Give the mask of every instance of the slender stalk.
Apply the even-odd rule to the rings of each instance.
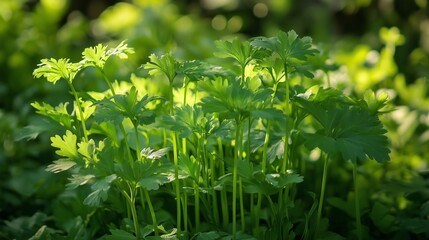
[[[138,127],[135,123],[134,125],[135,141],[136,155],[138,160],[141,160],[140,148],[139,143],[138,131]]]
[[[67,80],[68,83],[74,97],[77,105],[80,118],[81,126],[82,124],[82,129],[85,141],[86,140],[88,140],[88,135],[86,127],[85,119],[84,118],[82,106],[81,106],[79,98],[75,89],[72,83],[71,84],[71,80]]]
[[[135,205],[135,196],[134,191],[130,186],[130,194],[123,190],[121,190],[122,193],[126,199],[131,210],[134,226],[136,236],[136,240],[140,240],[140,227],[138,221],[137,213]]]
[[[316,225],[316,233],[317,235],[319,230],[321,218],[323,206],[325,190],[326,186],[327,175],[328,167],[329,155],[326,155],[324,159],[324,163],[322,180],[321,187],[320,197],[319,201],[317,218]]]
[[[267,161],[267,156],[269,140],[271,132],[271,121],[267,119],[266,132],[263,146],[262,155],[261,170],[264,175],[266,173]],[[254,220],[255,218],[254,229],[254,235],[258,236],[259,226],[259,212],[261,207],[262,199],[262,194],[258,192],[257,203],[257,207],[256,205]],[[277,92],[279,81],[275,81],[273,88],[273,94],[270,101],[270,107],[272,107],[274,103],[275,96]],[[274,77],[271,73],[271,75],[274,80]]]
[[[195,231],[198,232],[200,231],[200,203],[199,198],[200,200],[199,191],[199,186],[197,182],[193,182],[194,192],[195,214]]]
[[[195,214],[195,231],[198,232],[200,231],[200,203],[199,184],[199,178],[200,174],[199,172],[197,176],[197,180],[196,178],[193,183],[194,193]],[[198,138],[197,143],[197,160],[196,158],[197,169],[200,170],[202,161],[200,151],[201,153],[201,143],[200,138]]]
[[[177,219],[177,234],[180,239],[181,235],[181,203],[180,188],[180,184],[178,174],[179,169],[178,164],[177,143],[176,134],[177,133],[173,132],[171,133],[173,145],[173,158],[174,166],[175,186],[176,199]]]
[[[244,199],[243,192],[243,188],[242,179],[243,178],[239,177],[239,182],[238,180],[239,188],[239,194],[240,208],[241,224],[241,228],[242,232],[245,232],[245,217],[244,206],[244,202],[243,197]]]
[[[222,188],[221,191],[221,208],[222,214],[223,228],[226,229],[228,225],[229,221],[229,210],[228,206],[227,193],[225,188]],[[224,156],[223,146],[222,144],[222,140],[219,136],[217,139],[218,147],[218,152],[219,156]],[[225,174],[225,169],[224,162],[223,159],[220,163],[219,170],[220,168],[220,173],[219,171],[220,176],[224,176]]]
[[[289,83],[287,71],[288,71],[287,65],[285,62],[284,66],[285,88],[286,88],[285,105],[285,111],[286,117],[285,126],[284,147],[283,164],[282,162],[281,169],[281,173],[286,173],[286,171],[289,166],[289,155],[288,157],[289,149],[289,123],[288,125],[290,114],[290,109],[289,102],[290,98],[289,89]],[[284,202],[283,198],[284,194],[287,198],[288,197],[289,191],[289,185],[287,185],[285,189],[280,190],[279,196],[278,197],[278,201],[280,208],[280,210],[282,210],[284,206]],[[285,210],[285,214],[288,218],[288,209],[286,205]]]
[[[218,203],[216,191],[214,188],[215,184],[215,181],[217,177],[215,173],[215,160],[213,155],[211,158],[210,156],[210,173],[211,171],[210,180],[211,181],[210,183],[212,191],[212,204],[214,223],[215,221],[216,226],[219,226],[219,216],[218,211],[219,213],[218,204]]]
[[[188,232],[188,220],[187,222],[188,216],[188,196],[187,191],[184,191],[183,194],[183,200],[182,204],[183,208],[184,227],[185,232]],[[183,182],[185,188],[187,186],[186,181]]]
[[[355,192],[355,213],[358,239],[361,240],[363,239],[362,232],[361,216],[360,207],[358,190],[357,171],[357,163],[356,161],[353,165],[353,176]]]
[[[144,191],[143,189],[144,193],[148,206],[151,215],[153,226],[154,226],[155,236],[158,236],[159,234],[158,226],[156,217],[154,209],[148,192],[145,188]]]
[[[241,120],[236,120],[236,133],[235,142],[236,140],[235,147],[234,155],[233,172],[233,186],[232,207],[232,216],[233,224],[232,228],[233,240],[237,239],[236,238],[237,224],[236,213],[237,215],[237,191],[238,169],[238,162],[241,158],[241,145],[242,125]]]
[[[327,79],[327,86],[330,87],[331,87],[331,85],[330,76],[328,71],[325,72]]]
[[[288,158],[288,141],[289,137],[288,124],[288,120],[290,115],[289,102],[289,97],[290,99],[289,92],[289,83],[287,71],[287,64],[284,64],[284,68],[285,76],[284,74],[285,80],[286,93],[285,100],[285,112],[287,116],[285,123],[285,127],[284,146],[284,152],[283,163],[281,168],[281,172],[284,173],[286,172],[286,169],[289,163]]]
[[[107,84],[109,88],[111,91],[112,95],[116,95],[115,91],[111,82],[107,76],[102,68],[98,67],[96,67],[101,73],[103,77],[103,78]]]
[[[144,202],[145,202],[143,193],[143,189],[142,188],[138,189],[140,190],[139,192],[141,204],[142,210],[145,211],[145,207],[146,209]]]

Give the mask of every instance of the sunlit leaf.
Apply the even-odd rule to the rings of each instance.
[[[48,165],[46,169],[46,170],[50,172],[57,173],[68,170],[69,169],[76,165],[76,162],[68,159],[59,159],[54,161],[53,160],[53,164]]]
[[[305,144],[309,149],[313,149],[317,147],[332,156],[340,155],[344,160],[359,161],[363,161],[368,157],[379,162],[384,162],[389,160],[389,156],[388,141],[385,135],[386,131],[377,116],[354,105],[343,100],[343,98],[334,91],[320,89],[315,98],[299,96],[293,98],[294,102],[305,112],[311,115],[321,124],[322,128],[313,133],[302,133],[306,141]]]
[[[49,82],[55,83],[62,78],[66,80],[70,83],[72,82],[75,76],[80,69],[80,65],[76,63],[70,63],[68,59],[62,58],[57,60],[53,58],[49,59],[42,59],[41,62],[35,70],[34,69],[33,75],[38,78],[42,77],[46,77]]]
[[[62,137],[58,135],[55,136],[50,138],[52,143],[50,145],[54,147],[59,149],[57,151],[56,149],[56,154],[63,157],[73,158],[78,156],[77,148],[76,146],[77,136],[72,133],[72,132],[67,130],[65,135]]]
[[[166,54],[159,57],[152,53],[149,57],[150,61],[144,65],[144,68],[149,70],[149,74],[154,75],[152,76],[163,74],[167,77],[170,82],[171,83],[177,74],[178,63],[177,62],[171,54]]]

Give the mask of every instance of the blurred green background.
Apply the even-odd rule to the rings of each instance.
[[[287,31],[293,29],[301,36],[311,36],[314,43],[322,45],[327,50],[330,60],[342,65],[331,77],[334,85],[359,98],[365,89],[382,90],[388,93],[396,111],[383,116],[383,122],[389,130],[392,151],[390,163],[380,167],[371,165],[368,171],[376,173],[373,181],[382,182],[385,193],[409,218],[426,220],[429,212],[428,176],[429,150],[429,96],[428,92],[429,60],[429,2],[425,0],[204,0],[197,1],[185,0],[135,0],[123,1],[89,0],[0,0],[0,233],[0,239],[7,239],[11,236],[32,237],[42,224],[53,220],[48,217],[54,214],[51,203],[63,192],[65,176],[48,174],[44,169],[55,157],[50,145],[49,135],[33,136],[35,140],[25,141],[25,126],[41,120],[30,106],[30,102],[43,101],[54,104],[67,100],[66,87],[59,82],[55,85],[33,78],[32,73],[42,58],[69,58],[73,61],[79,59],[83,48],[99,43],[114,44],[126,39],[136,52],[129,61],[127,66],[109,62],[108,73],[118,79],[124,79],[131,73],[139,74],[139,66],[146,62],[150,53],[172,52],[180,59],[206,59],[212,57],[215,39],[229,39],[238,36],[244,39],[262,35],[273,36],[280,30]],[[77,83],[80,90],[100,89],[97,81],[90,81],[98,76],[96,72],[85,71]]]

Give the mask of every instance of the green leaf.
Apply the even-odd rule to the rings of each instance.
[[[292,99],[301,109],[315,118],[322,127],[322,128],[313,133],[302,133],[305,140],[305,145],[310,149],[318,148],[332,156],[340,155],[344,160],[359,161],[363,161],[368,157],[379,162],[384,162],[389,160],[389,156],[388,141],[385,135],[386,131],[377,116],[354,105],[349,102],[342,100],[345,99],[334,91],[320,89],[315,97],[311,97],[303,95],[298,95]]]
[[[95,112],[94,118],[97,123],[108,122],[112,122],[116,125],[121,124],[124,118],[129,118],[136,127],[139,124],[150,124],[153,120],[153,112],[145,107],[149,102],[157,100],[162,98],[151,96],[145,95],[139,99],[138,96],[138,92],[134,86],[125,94],[118,94],[109,99],[104,99],[96,103],[97,105],[97,109]]]
[[[87,65],[93,65],[98,67],[103,68],[106,60],[107,60],[108,56],[106,55],[106,51],[107,47],[100,44],[96,45],[98,46],[86,48],[82,53],[83,62]]]
[[[251,44],[254,46],[260,47],[268,50],[278,55],[282,59],[283,63],[288,64],[292,61],[292,62],[300,60],[301,61],[305,61],[309,55],[310,56],[314,55],[319,52],[312,47],[312,38],[308,37],[299,38],[295,31],[292,30],[287,33],[280,31],[276,37],[269,38],[263,37],[258,37],[252,40]]]
[[[142,149],[140,154],[141,154],[143,158],[151,160],[155,160],[160,158],[167,154],[168,153],[170,149],[168,148],[164,148],[157,150],[156,150],[149,148],[146,148]]]
[[[159,57],[154,54],[149,55],[150,62],[145,64],[144,68],[149,70],[149,74],[153,76],[164,74],[168,79],[171,84],[177,74],[178,64],[174,58],[171,54],[166,54]]]
[[[31,106],[35,108],[37,110],[36,113],[48,117],[53,120],[57,122],[68,129],[72,129],[72,125],[74,121],[74,120],[71,115],[68,111],[67,109],[68,103],[61,103],[57,106],[55,108],[50,105],[51,104],[34,102],[35,103],[31,103]]]
[[[138,181],[137,186],[139,186],[149,191],[154,190],[158,190],[160,186],[172,181],[167,177],[167,176],[159,174],[154,174],[152,175],[143,177]]]
[[[110,229],[111,235],[108,236],[104,239],[109,240],[134,240],[137,238],[132,234],[123,230],[117,229]]]
[[[59,160],[55,160],[54,163],[47,166],[46,170],[50,172],[57,173],[68,170],[69,169],[76,165],[76,163],[77,162],[66,159],[57,159]]]
[[[52,58],[50,59],[42,59],[40,64],[38,64],[38,68],[34,69],[33,75],[38,78],[42,77],[46,77],[49,82],[55,83],[62,78],[66,80],[70,83],[72,82],[75,76],[82,66],[76,63],[70,63],[68,59],[62,58],[57,60]]]
[[[169,126],[171,130],[182,133],[178,136],[182,138],[191,136],[192,133],[196,133],[200,135],[207,134],[214,126],[216,124],[214,119],[211,115],[205,116],[201,106],[197,105],[192,106],[186,105],[187,106],[175,108],[175,116],[165,115],[162,118],[162,124]]]
[[[55,136],[50,138],[51,142],[51,146],[52,146],[59,149],[57,151],[56,149],[56,154],[60,156],[65,157],[72,159],[73,158],[78,157],[78,154],[76,145],[77,137],[70,131],[68,129],[62,139],[59,135],[55,135]]]
[[[264,108],[269,102],[272,91],[268,89],[260,89],[253,91],[245,86],[241,86],[237,81],[221,79],[218,78],[214,81],[204,81],[199,83],[200,87],[206,91],[210,95],[201,99],[201,104],[205,113],[225,113],[229,119],[239,117],[243,118],[248,117],[251,113],[251,111]]]
[[[374,206],[373,206],[370,214],[369,215],[372,221],[381,231],[386,232],[387,232],[392,229],[392,227],[395,223],[395,218],[393,215],[389,214],[390,211],[388,207],[378,202],[375,202]]]
[[[109,190],[111,186],[109,185],[118,177],[114,174],[112,174],[96,181],[91,187],[92,191],[84,200],[84,204],[88,205],[92,207],[97,207],[99,206],[101,201],[105,201],[106,200],[108,195],[107,195]]]
[[[85,175],[73,174],[71,178],[68,179],[69,181],[70,182],[66,184],[66,188],[69,190],[71,190],[83,185],[87,184],[95,178],[95,175],[91,174]]]
[[[279,188],[284,188],[288,185],[290,184],[303,182],[303,176],[301,176],[298,174],[278,173],[275,173],[271,174],[266,174],[266,181],[275,187],[281,189]]]
[[[208,63],[196,60],[191,60],[193,61],[186,61],[179,65],[177,70],[177,74],[180,74],[184,76],[191,81],[195,82],[201,80],[205,78],[214,79],[217,77],[222,77],[224,78],[232,76],[233,73],[229,71],[218,66],[215,66]]]
[[[407,230],[413,233],[418,234],[423,234],[427,237],[429,237],[429,220],[425,219],[411,218],[407,218],[399,220],[399,224],[401,227],[402,228]]]
[[[243,41],[238,38],[235,38],[232,42],[224,40],[219,40],[215,42],[216,46],[219,50],[215,52],[215,56],[221,57],[224,58],[232,58],[237,61],[239,65],[243,68],[251,61],[253,56],[256,52],[252,45],[247,41]]]
[[[122,41],[118,46],[112,49],[107,50],[107,46],[104,46],[101,44],[96,45],[98,46],[86,48],[82,53],[82,59],[81,64],[85,66],[95,66],[102,69],[109,58],[116,55],[120,58],[123,59],[128,58],[128,54],[132,54],[135,51],[131,48],[129,48],[125,41]]]
[[[197,181],[199,177],[199,173],[200,171],[197,164],[196,160],[194,156],[189,156],[182,153],[180,153],[179,156],[179,172],[180,178],[187,178],[189,177],[195,181]]]

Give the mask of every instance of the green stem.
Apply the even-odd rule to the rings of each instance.
[[[183,208],[184,226],[185,233],[186,232],[188,232],[188,220],[187,222],[188,216],[188,195],[186,189],[183,193],[183,200],[182,204]],[[184,189],[187,186],[186,181],[184,181],[183,183],[184,185]]]
[[[101,73],[103,77],[103,78],[107,84],[113,96],[116,95],[115,91],[111,82],[107,76],[102,68],[98,67],[97,68]]]
[[[261,170],[264,175],[266,173],[267,161],[267,155],[270,136],[271,130],[271,121],[267,119],[266,132],[263,147],[262,153],[262,157]],[[256,236],[258,235],[259,227],[259,212],[261,207],[262,199],[262,194],[258,192],[257,205],[255,210],[255,214],[254,218],[255,220],[254,227],[254,232]],[[278,87],[279,81],[274,82],[273,90],[273,94],[271,98],[270,105],[270,107],[273,107],[274,102]],[[273,79],[274,79],[274,75],[271,75]]]
[[[219,216],[218,211],[219,213],[217,196],[216,191],[214,187],[215,186],[215,182],[217,177],[215,173],[215,160],[213,155],[211,158],[210,156],[210,173],[211,171],[210,180],[211,181],[210,183],[212,191],[212,198],[213,216],[216,226],[219,226]]]
[[[236,213],[237,215],[237,191],[238,169],[238,162],[241,158],[241,144],[242,126],[241,120],[236,120],[236,126],[235,149],[234,153],[233,174],[233,186],[232,207],[232,216],[233,224],[232,228],[233,240],[237,239],[236,238],[237,224]]]
[[[355,192],[355,213],[358,238],[360,240],[362,240],[363,239],[362,232],[361,215],[359,201],[358,187],[357,174],[357,163],[356,161],[353,165],[353,176]]]
[[[136,155],[138,160],[141,160],[140,148],[139,143],[138,131],[138,127],[135,123],[134,125],[135,141]]]
[[[244,202],[243,197],[244,199],[243,192],[243,188],[242,179],[243,178],[239,177],[239,182],[238,180],[239,188],[239,194],[240,208],[241,224],[241,228],[242,232],[245,232],[245,217],[244,206]]]
[[[145,197],[148,205],[152,220],[153,226],[154,226],[155,236],[158,236],[159,234],[158,226],[156,217],[154,209],[148,192],[145,188],[143,191],[144,191]]]
[[[331,87],[330,76],[328,71],[325,72],[325,73],[327,77],[327,86],[330,87]]]
[[[88,140],[88,135],[86,127],[85,119],[84,118],[82,106],[81,106],[79,98],[75,89],[72,83],[71,84],[71,79],[69,82],[69,80],[67,81],[75,99],[77,107],[78,107],[78,112],[80,120],[82,127],[82,129],[85,141],[86,140]]]
[[[317,218],[316,225],[316,235],[320,232],[318,232],[319,230],[322,213],[324,199],[326,184],[327,179],[328,163],[329,159],[329,155],[326,155],[324,159],[324,163],[322,180],[321,187],[320,197],[319,201]]]
[[[200,203],[199,190],[199,186],[197,182],[194,182],[193,184],[194,190],[194,194],[195,202],[194,200],[195,206],[195,232],[199,232],[200,230]]]
[[[174,166],[175,186],[176,199],[177,219],[177,234],[180,239],[181,235],[181,204],[180,189],[180,185],[178,173],[179,169],[178,164],[177,144],[176,133],[172,132],[171,135],[172,135],[173,149],[173,158]]]
[[[286,169],[289,163],[288,158],[288,141],[289,137],[288,124],[288,120],[290,116],[289,103],[289,97],[290,99],[289,92],[289,84],[287,70],[287,65],[285,64],[284,63],[285,81],[286,92],[285,101],[285,111],[287,118],[286,116],[285,127],[284,146],[284,155],[283,162],[281,170],[282,173],[286,173]]]
[[[229,222],[229,211],[228,206],[227,193],[225,188],[222,188],[221,191],[221,206],[222,212],[223,228],[226,230]],[[223,146],[222,144],[222,140],[219,136],[217,139],[218,147],[218,152],[219,156],[224,156]],[[223,159],[220,163],[219,170],[220,168],[220,173],[219,171],[220,176],[224,176],[225,174],[225,169],[224,162]]]
[[[130,207],[133,220],[136,237],[136,240],[140,240],[140,226],[139,226],[137,214],[135,204],[135,197],[134,190],[130,188],[130,196],[126,191],[122,190],[121,190],[123,195],[124,195],[127,200],[129,207]]]

